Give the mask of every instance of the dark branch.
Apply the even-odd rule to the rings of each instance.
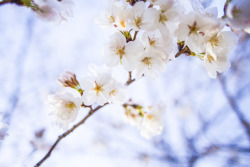
[[[250,143],[250,126],[248,122],[245,118],[245,117],[239,107],[237,103],[236,102],[236,101],[229,93],[226,87],[225,83],[222,78],[221,75],[218,75],[218,79],[220,84],[221,84],[222,90],[225,96],[226,97],[229,104],[232,109],[233,113],[234,112],[241,123],[241,124],[245,130]]]
[[[47,154],[35,165],[35,167],[39,167],[47,158],[49,158],[52,152],[57,145],[60,141],[71,133],[77,128],[81,125],[84,124],[87,119],[97,111],[109,103],[105,103],[103,106],[99,106],[94,109],[89,111],[89,112],[80,122],[75,125],[70,129],[65,132],[59,136],[58,135],[58,139],[55,142],[51,147]]]
[[[24,5],[22,1],[23,0],[2,0],[1,2],[0,0],[0,5],[2,5],[10,3],[13,4],[11,3],[19,5]]]

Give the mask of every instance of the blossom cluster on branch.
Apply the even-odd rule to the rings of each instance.
[[[76,75],[70,72],[66,72],[57,80],[62,86],[72,88],[79,92],[77,97],[67,92],[49,96],[48,102],[52,107],[56,122],[62,128],[67,129],[70,123],[74,122],[81,107],[92,109],[93,105],[116,104],[122,104],[126,111],[125,114],[129,123],[135,126],[139,129],[142,136],[149,138],[162,132],[163,124],[160,118],[163,110],[162,107],[153,107],[149,110],[145,111],[145,107],[138,104],[133,104],[127,103],[126,86],[142,77],[147,77],[153,79],[157,77],[160,72],[166,70],[166,64],[176,59],[182,53],[201,59],[210,76],[215,78],[218,72],[226,71],[230,66],[227,56],[231,49],[237,42],[237,37],[232,31],[223,31],[226,24],[221,18],[217,18],[217,8],[212,8],[204,9],[202,5],[197,2],[192,5],[195,10],[186,13],[181,5],[177,1],[171,0],[137,1],[121,1],[113,0],[110,4],[110,8],[96,21],[104,27],[111,27],[115,32],[110,36],[110,40],[104,49],[105,62],[106,68],[111,68],[117,66],[122,66],[129,75],[128,81],[124,83],[117,81],[111,74],[109,70],[95,66],[90,66],[91,73],[78,82]]]
[[[238,39],[234,32],[240,30],[250,33],[250,13],[247,7],[250,3],[246,0],[230,0],[226,1],[224,17],[218,19],[218,13],[217,8],[204,8],[201,3],[197,0],[192,1],[193,8],[190,12],[185,11],[181,3],[176,0],[111,0],[108,9],[100,17],[96,22],[102,26],[113,29],[113,33],[110,37],[109,41],[104,47],[105,67],[100,68],[94,65],[90,66],[90,74],[79,81],[74,73],[67,71],[64,72],[57,81],[64,87],[71,88],[77,93],[65,90],[64,92],[48,95],[48,102],[52,110],[51,114],[59,128],[67,130],[71,124],[75,121],[81,108],[89,109],[89,113],[82,121],[59,137],[49,152],[41,162],[45,160],[60,140],[70,133],[96,111],[108,104],[118,104],[124,107],[124,114],[128,123],[137,128],[142,136],[148,139],[154,136],[162,134],[163,128],[163,121],[162,116],[165,110],[165,105],[159,104],[148,107],[133,102],[126,93],[127,86],[143,77],[152,79],[156,79],[160,72],[166,71],[166,65],[172,61],[176,61],[180,55],[184,54],[191,57],[200,59],[208,74],[212,78],[217,78],[217,73],[221,73],[230,69],[230,64],[228,56],[233,47],[237,44]],[[9,3],[13,3],[31,8],[39,17],[48,21],[54,21],[59,22],[64,21],[73,16],[72,11],[73,2],[69,0],[2,0],[0,4]],[[128,75],[125,82],[118,81],[111,73],[112,69],[120,65]],[[0,139],[3,139],[6,134],[7,125],[0,122]],[[225,31],[226,26],[230,27],[232,31]]]

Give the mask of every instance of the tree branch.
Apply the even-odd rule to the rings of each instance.
[[[135,80],[136,79],[132,79],[132,72],[130,70],[129,74],[129,78],[127,82],[126,81],[126,86],[127,86],[134,82]]]
[[[221,84],[222,90],[225,96],[226,97],[229,104],[232,109],[233,113],[234,112],[241,123],[241,124],[245,130],[249,141],[250,143],[250,126],[248,122],[245,118],[245,117],[242,113],[237,103],[236,104],[236,100],[230,95],[222,78],[221,75],[218,75],[218,79],[220,84]]]
[[[186,47],[179,49],[179,52],[176,53],[175,58],[179,57],[182,53],[183,54],[190,55],[191,53],[190,52],[190,48],[189,50],[188,46],[184,46]]]
[[[23,4],[22,0],[3,0],[1,1],[0,2],[0,6],[6,4],[11,3],[12,4],[13,3],[19,5],[23,5]]]
[[[84,124],[87,119],[97,111],[109,103],[105,103],[103,106],[99,106],[94,109],[89,111],[89,112],[80,122],[75,125],[70,129],[65,132],[59,136],[58,135],[58,139],[55,142],[51,147],[47,154],[35,165],[35,167],[39,167],[45,160],[49,158],[52,152],[57,145],[61,140],[67,136],[77,128],[81,125]]]
[[[77,128],[81,125],[84,124],[87,119],[97,111],[102,108],[106,105],[110,103],[105,103],[103,106],[99,106],[94,109],[92,109],[92,106],[87,106],[83,104],[82,105],[82,106],[90,108],[90,110],[88,114],[78,123],[76,124],[70,129],[65,132],[59,136],[58,137],[58,138],[51,147],[50,149],[47,153],[34,167],[39,167],[45,160],[49,158],[52,152],[57,145],[61,140],[67,136]],[[135,79],[132,79],[132,75],[130,71],[129,74],[129,78],[126,84],[126,86],[129,86],[133,81],[134,83]]]

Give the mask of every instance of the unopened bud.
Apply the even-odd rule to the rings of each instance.
[[[76,78],[76,75],[73,73],[68,71],[64,71],[64,73],[60,76],[61,77],[57,79],[58,83],[65,87],[69,87],[77,90],[81,95],[83,94],[83,90],[82,90],[78,81]]]

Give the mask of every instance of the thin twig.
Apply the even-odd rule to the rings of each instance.
[[[133,41],[135,41],[138,33],[138,31],[135,31],[133,39]]]
[[[236,100],[232,97],[228,91],[224,82],[221,76],[222,75],[218,75],[218,79],[220,84],[221,84],[222,90],[224,94],[227,99],[229,104],[232,109],[233,113],[234,112],[241,123],[241,124],[245,130],[249,141],[250,143],[250,126],[248,122],[245,118],[245,117],[239,107],[237,103],[236,104]]]
[[[105,103],[103,106],[99,106],[94,109],[89,111],[89,112],[80,122],[75,125],[70,129],[63,133],[62,135],[58,136],[58,138],[55,142],[51,147],[47,154],[35,165],[35,167],[39,167],[46,159],[50,157],[51,153],[60,141],[67,136],[76,129],[76,128],[85,123],[86,120],[97,111],[109,103]]]
[[[127,82],[126,81],[126,86],[130,85],[131,83],[135,81],[135,79],[132,79],[132,72],[130,70],[129,74],[129,78]]]
[[[109,103],[105,103],[103,106],[99,106],[94,109],[92,109],[92,106],[87,106],[83,104],[81,104],[85,107],[91,108],[90,109],[89,114],[85,116],[80,122],[75,125],[70,129],[65,132],[59,136],[58,137],[58,138],[51,147],[49,151],[47,153],[34,167],[39,167],[45,160],[49,158],[52,152],[57,145],[61,140],[67,136],[77,128],[81,125],[84,124],[87,119],[97,111]],[[130,71],[129,76],[130,76],[128,81],[127,82],[127,86],[131,84],[131,83],[135,81],[133,78],[133,80],[131,79],[132,75]]]
[[[190,55],[190,51],[188,47],[189,46],[186,46],[182,49],[177,53],[176,52],[175,58],[179,57],[181,54],[185,54]]]
[[[13,3],[19,5],[23,5],[23,2],[20,0],[2,0],[1,2],[0,0],[0,5],[2,5],[10,3],[12,4]]]

